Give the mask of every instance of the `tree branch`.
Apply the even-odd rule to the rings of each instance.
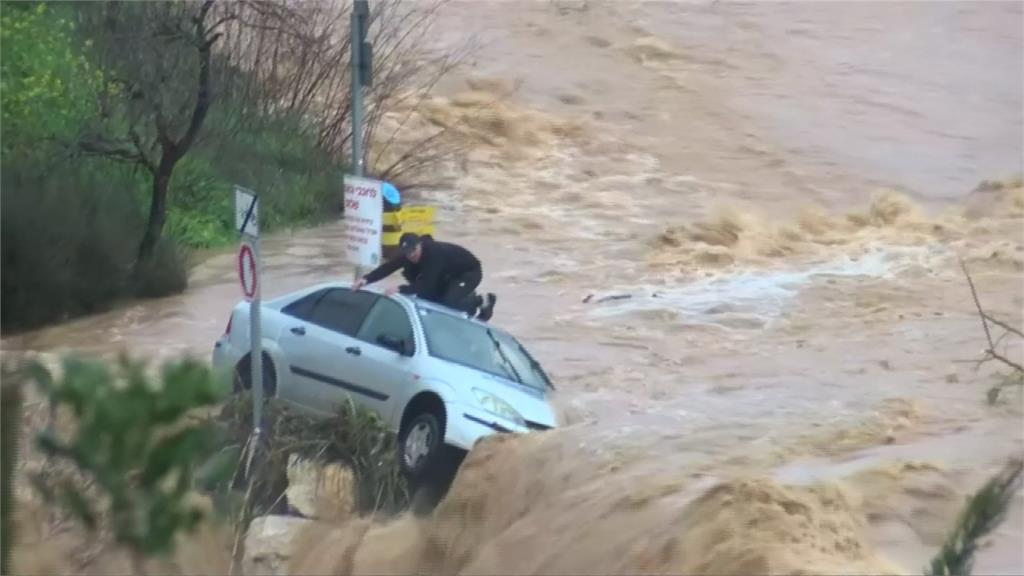
[[[1002,328],[1008,332],[1024,339],[1024,333],[1021,332],[1021,330],[1015,328],[1004,322],[993,317],[987,313],[983,313],[983,318],[989,322],[998,326]]]
[[[134,138],[136,136],[133,131],[133,140],[129,141],[108,139],[97,135],[92,135],[81,138],[77,143],[77,149],[89,155],[100,156],[119,161],[141,165],[151,172],[155,171],[154,165],[143,151],[139,141]]]
[[[965,262],[960,258],[960,264],[968,282],[973,299],[982,322],[983,327],[990,350],[994,348],[994,346],[988,324],[986,320],[986,316],[981,306],[973,280],[968,271]]]
[[[995,360],[1012,369],[1017,377],[1014,381],[1012,376],[990,389],[988,395],[990,403],[994,403],[998,397],[1002,388],[1012,382],[1024,385],[1024,365],[1009,358],[997,350],[998,346],[1009,335],[1022,336],[1021,331],[1011,326],[1007,323],[994,318],[983,310],[975,286],[964,261],[960,258],[960,263],[968,282],[975,305],[983,326],[988,345],[983,357],[975,363],[975,371],[986,363]],[[999,338],[993,341],[991,331],[989,327],[989,322],[1006,330]]]
[[[188,127],[183,137],[178,141],[171,144],[170,150],[164,151],[176,160],[183,156],[195,140],[202,126],[211,104],[210,77],[210,70],[211,52],[213,44],[221,37],[220,33],[214,34],[211,38],[206,38],[207,33],[204,22],[206,17],[213,5],[213,0],[205,0],[195,20],[195,37],[199,44],[199,70],[196,99]]]

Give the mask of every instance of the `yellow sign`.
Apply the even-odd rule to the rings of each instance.
[[[436,209],[434,206],[407,206],[402,208],[399,212],[402,232],[412,232],[420,235],[427,234],[433,235],[435,229],[434,220]]]
[[[394,212],[384,212],[382,222],[384,229],[382,235],[382,245],[386,247],[396,247],[403,233],[410,232],[420,235],[433,235],[435,231],[434,220],[437,208],[433,206],[406,206]]]
[[[435,228],[433,224],[404,223],[402,227],[402,233],[411,232],[420,235],[433,235]]]
[[[399,213],[403,223],[433,223],[435,216],[436,208],[433,206],[408,206],[402,208]]]

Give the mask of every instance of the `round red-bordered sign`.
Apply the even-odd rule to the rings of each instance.
[[[238,262],[238,270],[240,282],[243,294],[247,300],[251,300],[255,296],[258,280],[256,271],[255,258],[251,247],[247,244],[243,243],[240,248]]]

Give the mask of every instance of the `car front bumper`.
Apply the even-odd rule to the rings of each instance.
[[[469,406],[456,404],[448,406],[448,420],[446,424],[445,443],[458,448],[468,451],[482,438],[498,433],[525,433],[531,431],[529,427],[521,426],[483,410]]]

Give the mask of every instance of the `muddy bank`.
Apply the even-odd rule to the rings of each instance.
[[[880,555],[868,538],[864,496],[851,487],[828,482],[805,486],[784,485],[770,478],[745,477],[721,478],[688,473],[681,469],[639,482],[643,470],[628,462],[596,455],[581,460],[577,450],[578,432],[562,431],[526,438],[497,438],[484,442],[469,456],[449,495],[430,519],[420,520],[406,517],[383,524],[360,523],[338,527],[315,525],[307,528],[297,549],[292,574],[353,574],[421,572],[440,574],[611,574],[634,573],[765,574],[769,573],[842,574],[856,573],[901,574],[906,572]],[[569,453],[573,454],[571,466],[564,464]]]

